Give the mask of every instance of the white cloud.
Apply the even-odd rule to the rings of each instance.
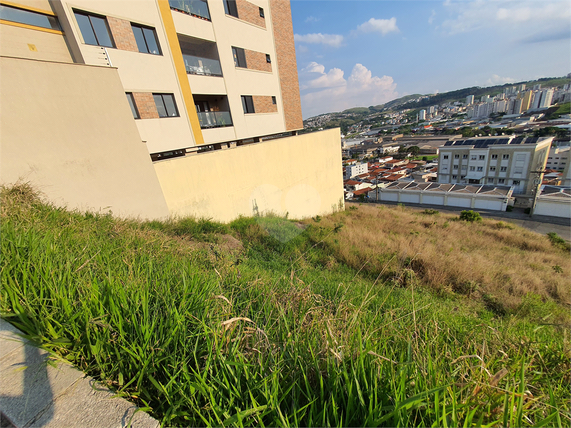
[[[383,36],[389,33],[394,32],[398,32],[400,31],[396,23],[396,19],[397,18],[393,17],[389,19],[378,19],[372,18],[368,21],[362,24],[358,25],[357,30],[358,31],[366,33],[370,33],[377,32],[382,34]]]
[[[433,22],[436,15],[436,14],[435,10],[432,10],[432,12],[429,18],[428,17],[428,22],[431,26]]]
[[[297,49],[296,47],[296,52],[299,53],[305,53],[309,52],[309,48],[307,46],[303,45],[298,45]]]
[[[550,25],[564,22],[568,24],[571,17],[571,9],[567,1],[549,0],[524,0],[520,1],[498,0],[487,0],[455,1],[447,0],[443,4],[452,17],[443,22],[442,26],[449,34],[454,34],[476,30],[482,28],[500,25],[512,28],[525,23],[529,25]],[[521,29],[529,31],[529,26]]]
[[[308,16],[305,20],[306,23],[315,22],[321,21],[320,20],[320,18],[317,18],[312,16]]]
[[[501,85],[508,83],[514,83],[516,79],[509,77],[502,77],[496,74],[493,74],[491,78],[486,81],[486,85],[490,86]]]
[[[322,44],[334,47],[340,47],[344,39],[342,35],[329,34],[315,33],[303,35],[295,34],[293,39],[297,42],[302,42],[310,44]]]
[[[371,71],[361,64],[355,64],[349,77],[345,79],[343,70],[334,67],[327,71],[323,65],[313,61],[308,66],[302,69],[299,74],[302,104],[302,109],[305,118],[326,112],[341,111],[352,107],[361,106],[378,105],[389,101],[397,97],[396,84],[390,76],[373,76]]]

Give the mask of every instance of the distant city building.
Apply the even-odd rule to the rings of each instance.
[[[526,91],[523,97],[521,107],[522,111],[526,111],[529,110],[532,101],[533,93],[531,90],[527,90],[529,91]]]
[[[533,86],[533,90],[540,90],[541,88],[541,84],[537,84]]]
[[[356,176],[361,174],[368,173],[368,165],[367,162],[355,165],[346,167],[346,174],[344,178],[349,179]]]
[[[570,147],[551,147],[546,164],[546,169],[551,169],[560,171],[564,171],[568,166],[570,158]]]
[[[551,106],[554,92],[553,89],[547,89],[542,91],[541,95],[541,99],[539,107],[542,108],[547,108]]]
[[[466,98],[466,105],[470,105],[474,104],[474,95],[468,95]]]
[[[525,91],[526,87],[526,84],[522,84],[518,86],[517,89],[520,93],[521,92]]]
[[[424,109],[419,111],[419,120],[426,120],[426,109],[425,111]]]
[[[499,138],[492,138],[488,137],[451,141],[439,148],[438,177],[439,183],[506,185],[514,187],[514,194],[522,194],[531,195],[533,191],[535,175],[531,172],[544,169],[547,160],[549,149],[554,137],[546,137],[542,138],[506,136]]]

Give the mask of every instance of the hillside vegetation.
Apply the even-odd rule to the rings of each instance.
[[[105,214],[71,212],[45,203],[29,185],[2,188],[1,213],[2,244],[0,307],[2,316],[42,344],[150,412],[166,426],[569,426],[570,368],[568,303],[569,253],[563,244],[498,221],[466,222],[432,212],[414,213],[402,208],[355,206],[333,215],[295,222],[275,217],[239,219],[228,225],[193,219],[147,222],[118,219]]]

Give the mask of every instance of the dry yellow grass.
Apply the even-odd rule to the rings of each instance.
[[[325,238],[324,245],[336,258],[357,269],[362,269],[372,275],[380,275],[385,280],[393,280],[404,285],[413,276],[424,285],[439,291],[451,291],[487,300],[490,305],[497,304],[499,309],[515,309],[527,293],[534,293],[545,299],[569,305],[571,293],[569,282],[571,275],[571,266],[569,254],[551,244],[547,237],[511,224],[489,219],[473,223],[458,221],[458,215],[441,214],[430,215],[402,207],[363,205],[350,205],[346,211],[322,219],[318,222],[311,220],[306,221],[316,227],[333,228],[343,225],[336,234]]]

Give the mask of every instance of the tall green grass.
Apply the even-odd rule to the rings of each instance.
[[[161,224],[114,219],[110,216],[71,212],[42,203],[31,188],[23,186],[2,190],[0,311],[2,316],[30,336],[149,411],[166,426],[509,426],[569,426],[570,372],[568,330],[523,314],[498,317],[481,305],[462,297],[438,297],[419,287],[412,272],[403,272],[409,281],[381,283],[333,259],[309,235],[309,230],[299,234],[287,224],[280,235],[280,221],[241,218],[230,225],[187,219]],[[226,252],[218,243],[219,233],[232,233],[244,243],[241,252]],[[320,232],[324,238],[334,237],[341,225]],[[188,238],[189,234],[209,244],[198,247]],[[530,298],[529,313],[542,302]]]

